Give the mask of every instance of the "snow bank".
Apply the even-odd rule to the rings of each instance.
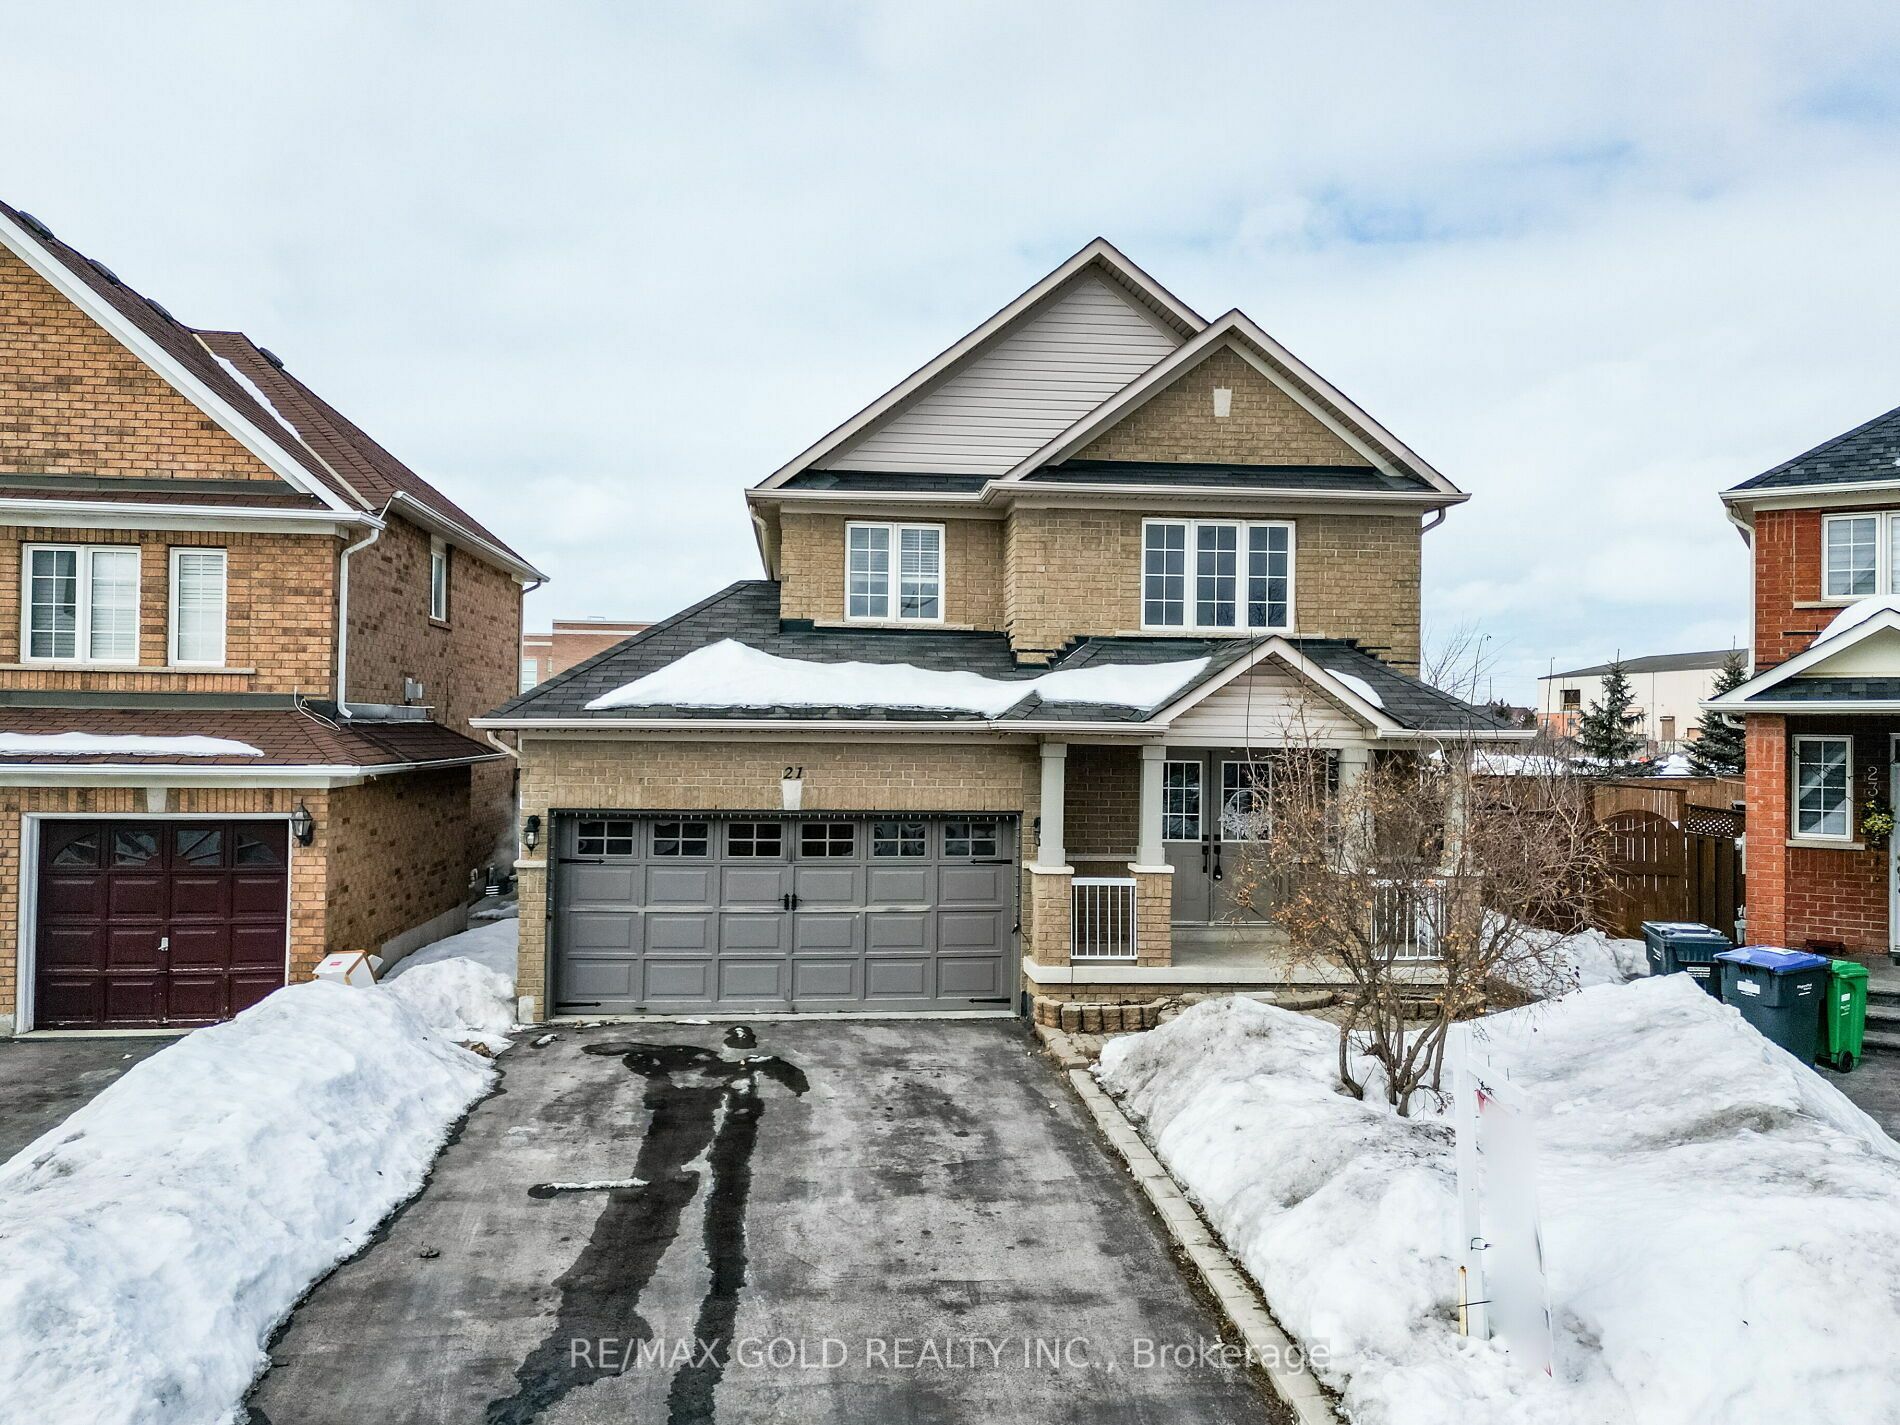
[[[518,934],[517,920],[502,920],[478,926],[406,956],[382,983],[385,990],[415,1008],[423,1017],[458,1042],[480,1043],[493,1053],[505,1048],[516,1026],[514,993]]]
[[[975,673],[922,669],[909,664],[827,663],[779,657],[729,639],[696,649],[668,665],[587,703],[589,711],[648,706],[756,707],[868,707],[943,710],[996,717],[1035,693],[1046,700],[1152,709],[1185,686],[1207,668],[1207,658],[1148,665],[1103,665],[1063,670],[1021,680],[991,679]]]
[[[1358,676],[1328,669],[1330,675],[1345,685],[1368,703],[1377,708],[1384,708],[1383,699],[1370,684]]]
[[[1319,1368],[1359,1425],[1585,1425],[1900,1419],[1900,1148],[1821,1077],[1771,1045],[1682,975],[1598,988],[1480,1022],[1487,1046],[1537,1112],[1542,1226],[1556,1336],[1555,1378],[1525,1372],[1498,1347],[1456,1336],[1452,1128],[1427,1111],[1410,1121],[1334,1089],[1332,1026],[1246,999],[1210,1000],[1154,1031],[1109,1041],[1098,1072],[1127,1105],[1294,1334],[1329,1353]]]
[[[196,1424],[234,1419],[275,1327],[313,1281],[364,1244],[385,1215],[420,1188],[453,1123],[492,1084],[493,1067],[455,1042],[473,1027],[486,1039],[499,1023],[492,997],[513,924],[497,924],[429,947],[383,990],[319,982],[285,988],[226,1024],[194,1032],[139,1065],[0,1169],[0,1379],[6,1383],[6,1418],[113,1425]],[[512,1002],[512,956],[504,1000]]]
[[[0,754],[93,755],[119,754],[123,755],[203,757],[230,756],[262,756],[261,750],[240,741],[206,736],[153,736],[97,734],[82,732],[66,732],[56,734],[0,733]]]

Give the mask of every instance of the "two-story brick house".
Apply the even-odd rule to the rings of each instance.
[[[491,533],[329,406],[241,333],[190,328],[27,215],[0,204],[0,1030],[190,1025],[228,1017],[338,948],[399,953],[458,926],[475,868],[512,854],[514,764],[468,724],[516,688],[523,585],[541,577]]]
[[[1419,681],[1421,535],[1467,496],[1239,312],[1205,320],[1099,240],[748,493],[766,578],[734,585],[513,700],[477,725],[518,738],[523,777],[521,988],[526,1012],[1019,1009],[1023,989],[1057,999],[1147,1000],[1169,988],[1275,983],[1288,969],[1270,956],[1233,953],[1263,943],[1224,878],[1261,758],[1297,739],[1319,740],[1342,781],[1394,748],[1414,752],[1447,735],[1523,736]]]
[[[1896,761],[1900,763],[1900,410],[1889,412],[1744,482],[1721,497],[1752,551],[1752,678],[1709,706],[1745,718],[1747,752],[1746,889],[1748,935],[1761,943],[1891,952],[1896,946],[1894,839],[1867,825],[1868,813],[1892,810]]]

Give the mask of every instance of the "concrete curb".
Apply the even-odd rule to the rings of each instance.
[[[1273,1320],[1249,1278],[1233,1262],[1169,1172],[1154,1155],[1115,1101],[1096,1083],[1086,1058],[1063,1032],[1038,1025],[1038,1035],[1069,1079],[1070,1083],[1153,1206],[1177,1246],[1187,1256],[1254,1359],[1261,1364],[1274,1391],[1301,1425],[1340,1425],[1329,1399],[1304,1362],[1304,1353]]]

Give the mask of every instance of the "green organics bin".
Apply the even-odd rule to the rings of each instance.
[[[1822,1008],[1822,1038],[1821,1061],[1842,1072],[1852,1069],[1861,1057],[1865,1027],[1869,978],[1869,968],[1854,961],[1834,959]]]

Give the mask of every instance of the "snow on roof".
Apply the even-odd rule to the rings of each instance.
[[[1375,707],[1383,709],[1384,703],[1378,692],[1367,682],[1355,675],[1328,669],[1332,677],[1344,684],[1356,694]]]
[[[1051,703],[1078,703],[1150,709],[1164,702],[1204,672],[1208,658],[1144,665],[1097,665],[1015,680],[994,679],[970,672],[928,670],[904,663],[822,662],[779,657],[728,639],[696,649],[672,663],[586,703],[588,711],[655,706],[706,707],[794,707],[897,708],[959,712],[998,717],[1033,694]]]
[[[262,756],[260,749],[240,741],[206,736],[165,736],[109,735],[80,732],[54,734],[20,733],[0,733],[0,755],[36,753],[50,755],[91,755],[110,754],[142,756],[214,757],[231,756]]]
[[[1814,641],[1816,645],[1853,628],[1884,612],[1900,612],[1900,594],[1874,596],[1862,599],[1841,610]]]
[[[250,377],[225,356],[213,353],[213,359],[281,428],[272,435],[289,440],[299,447],[304,444],[296,426],[280,411],[265,392],[252,381]]]

